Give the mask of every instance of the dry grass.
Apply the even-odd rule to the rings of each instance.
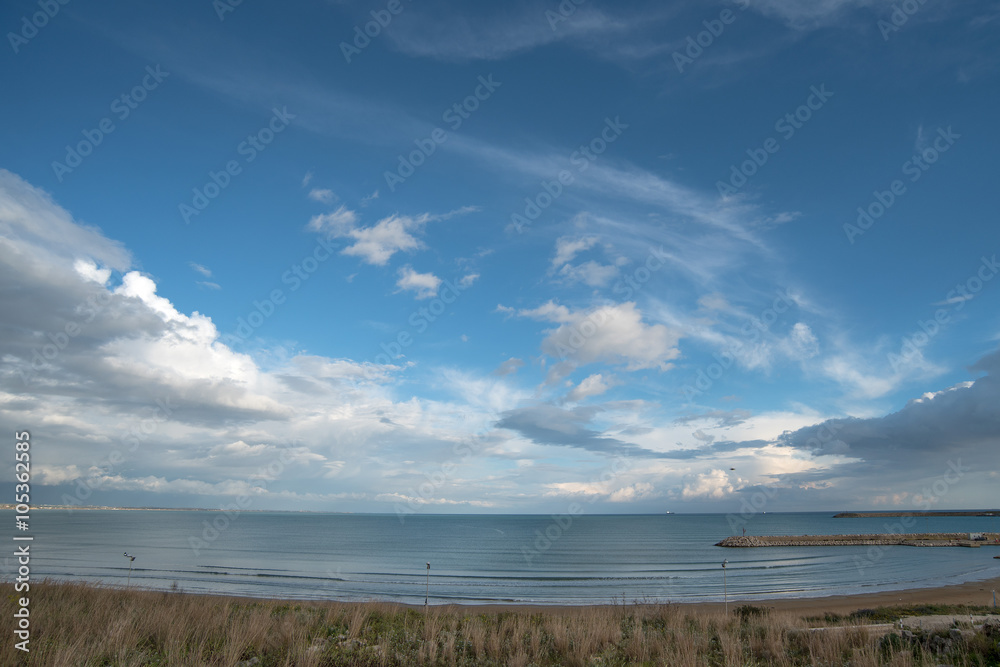
[[[538,611],[486,611],[477,608],[435,607],[428,612],[391,604],[264,601],[45,582],[31,585],[31,654],[15,650],[10,631],[0,637],[0,665],[205,665],[266,667],[292,665],[500,665],[529,666],[696,665],[741,666],[846,665],[979,665],[1000,664],[1000,648],[992,638],[975,637],[977,641],[958,645],[945,659],[915,646],[888,641],[857,626],[864,616],[804,620],[796,615],[745,606],[728,615],[690,610],[678,605],[634,604]],[[9,595],[1,612],[9,619],[16,608],[16,597]],[[848,625],[834,631],[809,632],[809,626]]]

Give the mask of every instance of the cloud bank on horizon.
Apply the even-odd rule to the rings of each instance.
[[[574,501],[594,512],[741,511],[765,498],[766,510],[991,507],[1000,478],[1000,241],[991,194],[997,141],[997,9],[986,1],[951,7],[859,0],[767,2],[522,3],[476,9],[442,1],[374,9],[350,2],[308,4],[294,15],[279,7],[67,6],[39,27],[30,3],[13,3],[0,13],[13,38],[3,66],[14,101],[1,109],[5,138],[0,158],[0,421],[7,432],[31,431],[35,503],[391,512],[565,512]]]

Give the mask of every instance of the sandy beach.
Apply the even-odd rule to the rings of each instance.
[[[730,595],[729,606],[748,604],[773,608],[779,611],[800,612],[804,615],[828,612],[845,614],[858,609],[898,605],[933,604],[989,606],[993,602],[992,590],[1000,591],[1000,577],[981,581],[947,586],[861,594],[818,597],[792,597],[780,599],[745,601]],[[575,609],[588,609],[612,605],[584,605],[578,606],[548,605],[481,604],[477,605],[449,605],[445,607],[466,608],[481,608],[493,611],[569,611]],[[696,612],[716,612],[724,610],[724,603],[676,602],[685,611]]]
[[[828,611],[838,613],[847,613],[857,609],[896,605],[929,604],[968,605],[992,605],[992,590],[1000,590],[1000,577],[981,581],[949,586],[892,591],[867,594],[806,598],[793,598],[753,603],[773,607],[778,610],[795,612]],[[722,605],[706,605],[716,609]]]

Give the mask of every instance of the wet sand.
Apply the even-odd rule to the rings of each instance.
[[[818,597],[793,597],[763,600],[745,600],[736,595],[729,595],[728,605],[730,609],[743,604],[766,607],[799,616],[821,615],[826,612],[847,614],[858,609],[884,607],[900,605],[935,604],[984,607],[992,607],[994,589],[998,594],[1000,604],[1000,577],[981,581],[947,586],[861,594]],[[471,613],[513,611],[533,613],[548,613],[571,614],[601,608],[621,607],[623,603],[578,605],[491,603],[453,604],[438,604],[431,598],[431,609]],[[423,604],[407,604],[388,600],[346,601],[328,598],[307,599],[276,596],[264,599],[292,604],[333,604],[356,605],[373,604],[422,610]],[[675,604],[681,611],[693,613],[723,613],[724,602],[688,602],[659,599],[650,601],[650,604]],[[237,600],[245,602],[262,600],[258,597],[226,595],[180,591],[180,595]],[[138,592],[161,595],[169,591],[132,587]],[[624,605],[643,604],[642,600],[625,599]]]

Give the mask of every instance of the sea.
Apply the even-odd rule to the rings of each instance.
[[[724,548],[713,545],[731,534],[782,535],[878,533],[892,531],[893,518],[833,518],[833,513],[760,513],[741,523],[724,514],[605,515],[498,515],[364,514],[134,510],[32,510],[28,531],[16,531],[13,511],[4,512],[12,533],[34,539],[10,544],[30,544],[31,580],[77,581],[162,590],[272,598],[443,604],[507,603],[576,605],[627,602],[761,601],[791,597],[817,597],[945,585],[1000,577],[1000,547],[964,548],[871,547],[867,546],[815,547]],[[998,517],[920,517],[907,532],[993,532],[1000,528]],[[0,567],[7,581],[18,575],[16,557],[6,555]]]

